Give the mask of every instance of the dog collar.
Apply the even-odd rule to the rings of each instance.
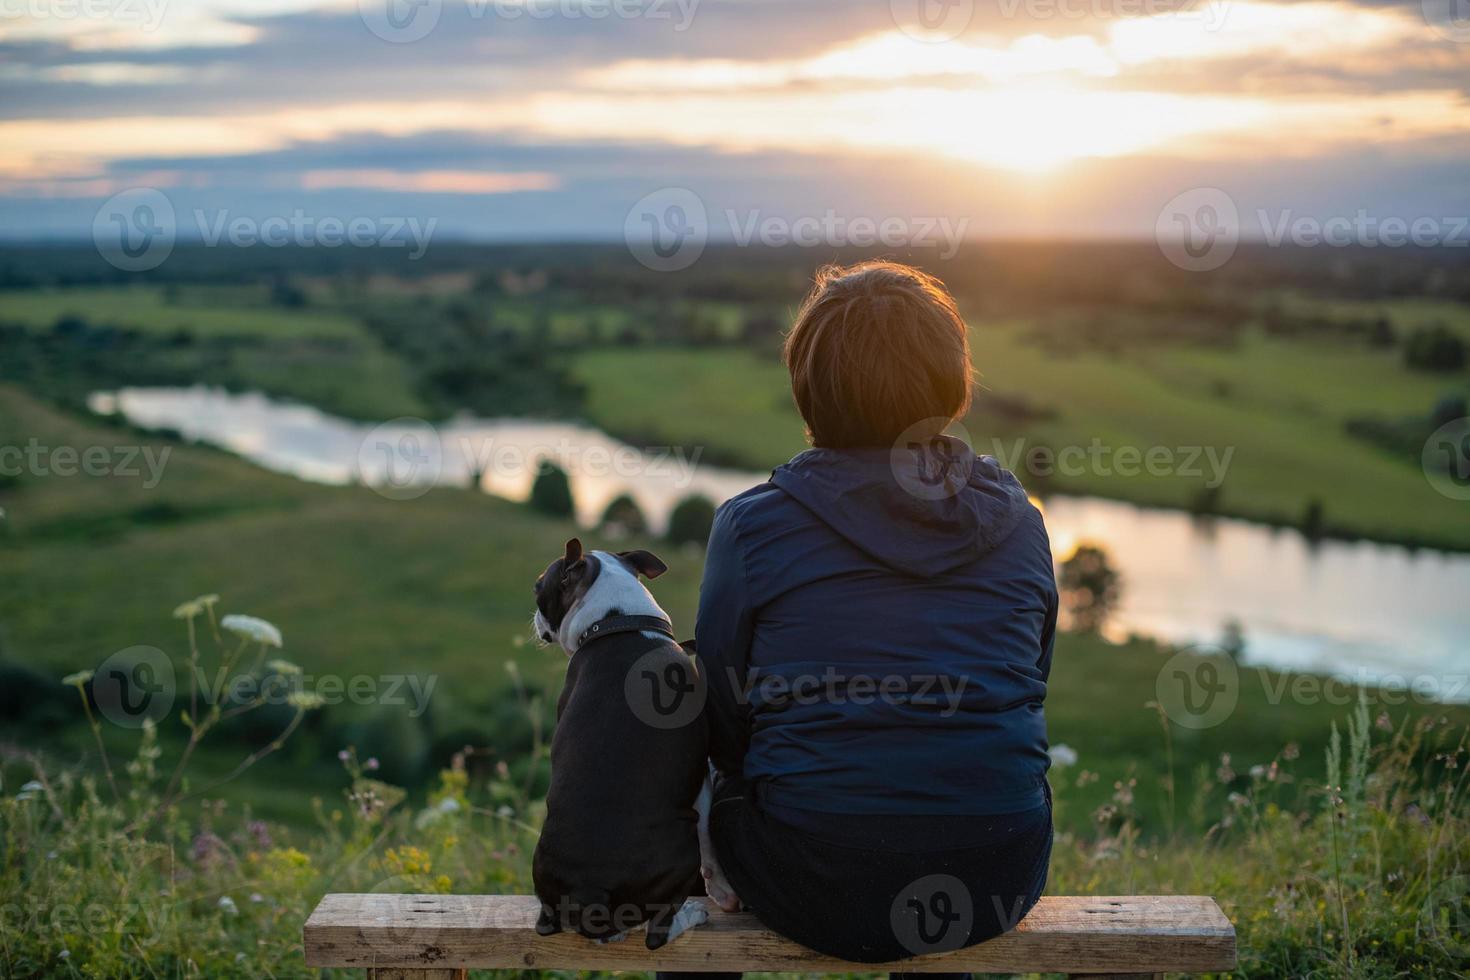
[[[671,625],[667,620],[656,616],[636,615],[607,617],[594,623],[577,638],[578,650],[591,640],[614,634],[650,630],[664,634],[672,640],[675,636]]]

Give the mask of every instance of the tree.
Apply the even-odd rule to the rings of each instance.
[[[574,502],[568,477],[565,471],[550,460],[543,458],[539,465],[538,472],[532,486],[529,503],[533,510],[549,515],[560,517],[571,517],[574,512]]]
[[[623,494],[611,501],[603,514],[600,525],[604,532],[612,536],[620,536],[625,537],[644,534],[647,530],[647,524],[643,513],[630,495]]]
[[[1115,608],[1122,592],[1121,576],[1112,566],[1105,548],[1096,545],[1082,544],[1062,563],[1058,583],[1069,627],[1082,632],[1099,632]]]
[[[1411,368],[1430,371],[1457,371],[1465,366],[1467,359],[1465,343],[1458,335],[1442,324],[1416,329],[1408,338],[1404,348],[1405,363]]]
[[[667,535],[668,540],[675,544],[695,543],[703,546],[707,544],[712,527],[716,509],[714,503],[708,498],[698,494],[684,499],[675,507],[671,515]]]

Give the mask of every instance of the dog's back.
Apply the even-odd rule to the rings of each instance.
[[[632,631],[596,640],[577,652],[569,664],[552,743],[547,815],[532,866],[536,890],[545,908],[552,910],[558,928],[571,929],[591,938],[606,939],[649,920],[672,915],[701,884],[695,801],[706,773],[706,738],[693,660],[674,642]]]

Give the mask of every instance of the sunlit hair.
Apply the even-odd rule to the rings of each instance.
[[[969,410],[973,377],[967,331],[951,294],[938,279],[913,267],[877,260],[847,267],[829,266],[820,270],[786,340],[784,352],[795,399],[813,445],[826,448],[890,447],[900,435],[921,422],[933,421],[935,430]]]

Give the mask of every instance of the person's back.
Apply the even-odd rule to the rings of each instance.
[[[941,432],[968,409],[973,381],[966,330],[950,296],[936,279],[901,265],[876,263],[822,272],[785,345],[794,394],[814,447],[720,508],[709,544],[696,633],[698,658],[706,683],[712,762],[722,775],[710,820],[715,851],[733,889],[769,927],[822,953],[877,963],[980,942],[1014,926],[1042,892],[1051,843],[1044,700],[1056,619],[1056,587],[1042,518],[1012,474]]]
[[[916,499],[894,474],[888,451],[812,449],[775,471],[771,481],[730,501],[718,516],[699,623],[700,647],[723,706],[738,692],[748,718],[730,712],[715,725],[713,757],[718,766],[741,772],[768,805],[834,814],[993,815],[1041,807],[1048,758],[1042,709],[1056,599],[1050,551],[1039,514],[1013,476],[956,445],[952,464],[969,470],[953,496]],[[740,626],[730,619],[742,607],[752,610],[743,663],[723,658]],[[749,731],[748,747],[730,737]]]

